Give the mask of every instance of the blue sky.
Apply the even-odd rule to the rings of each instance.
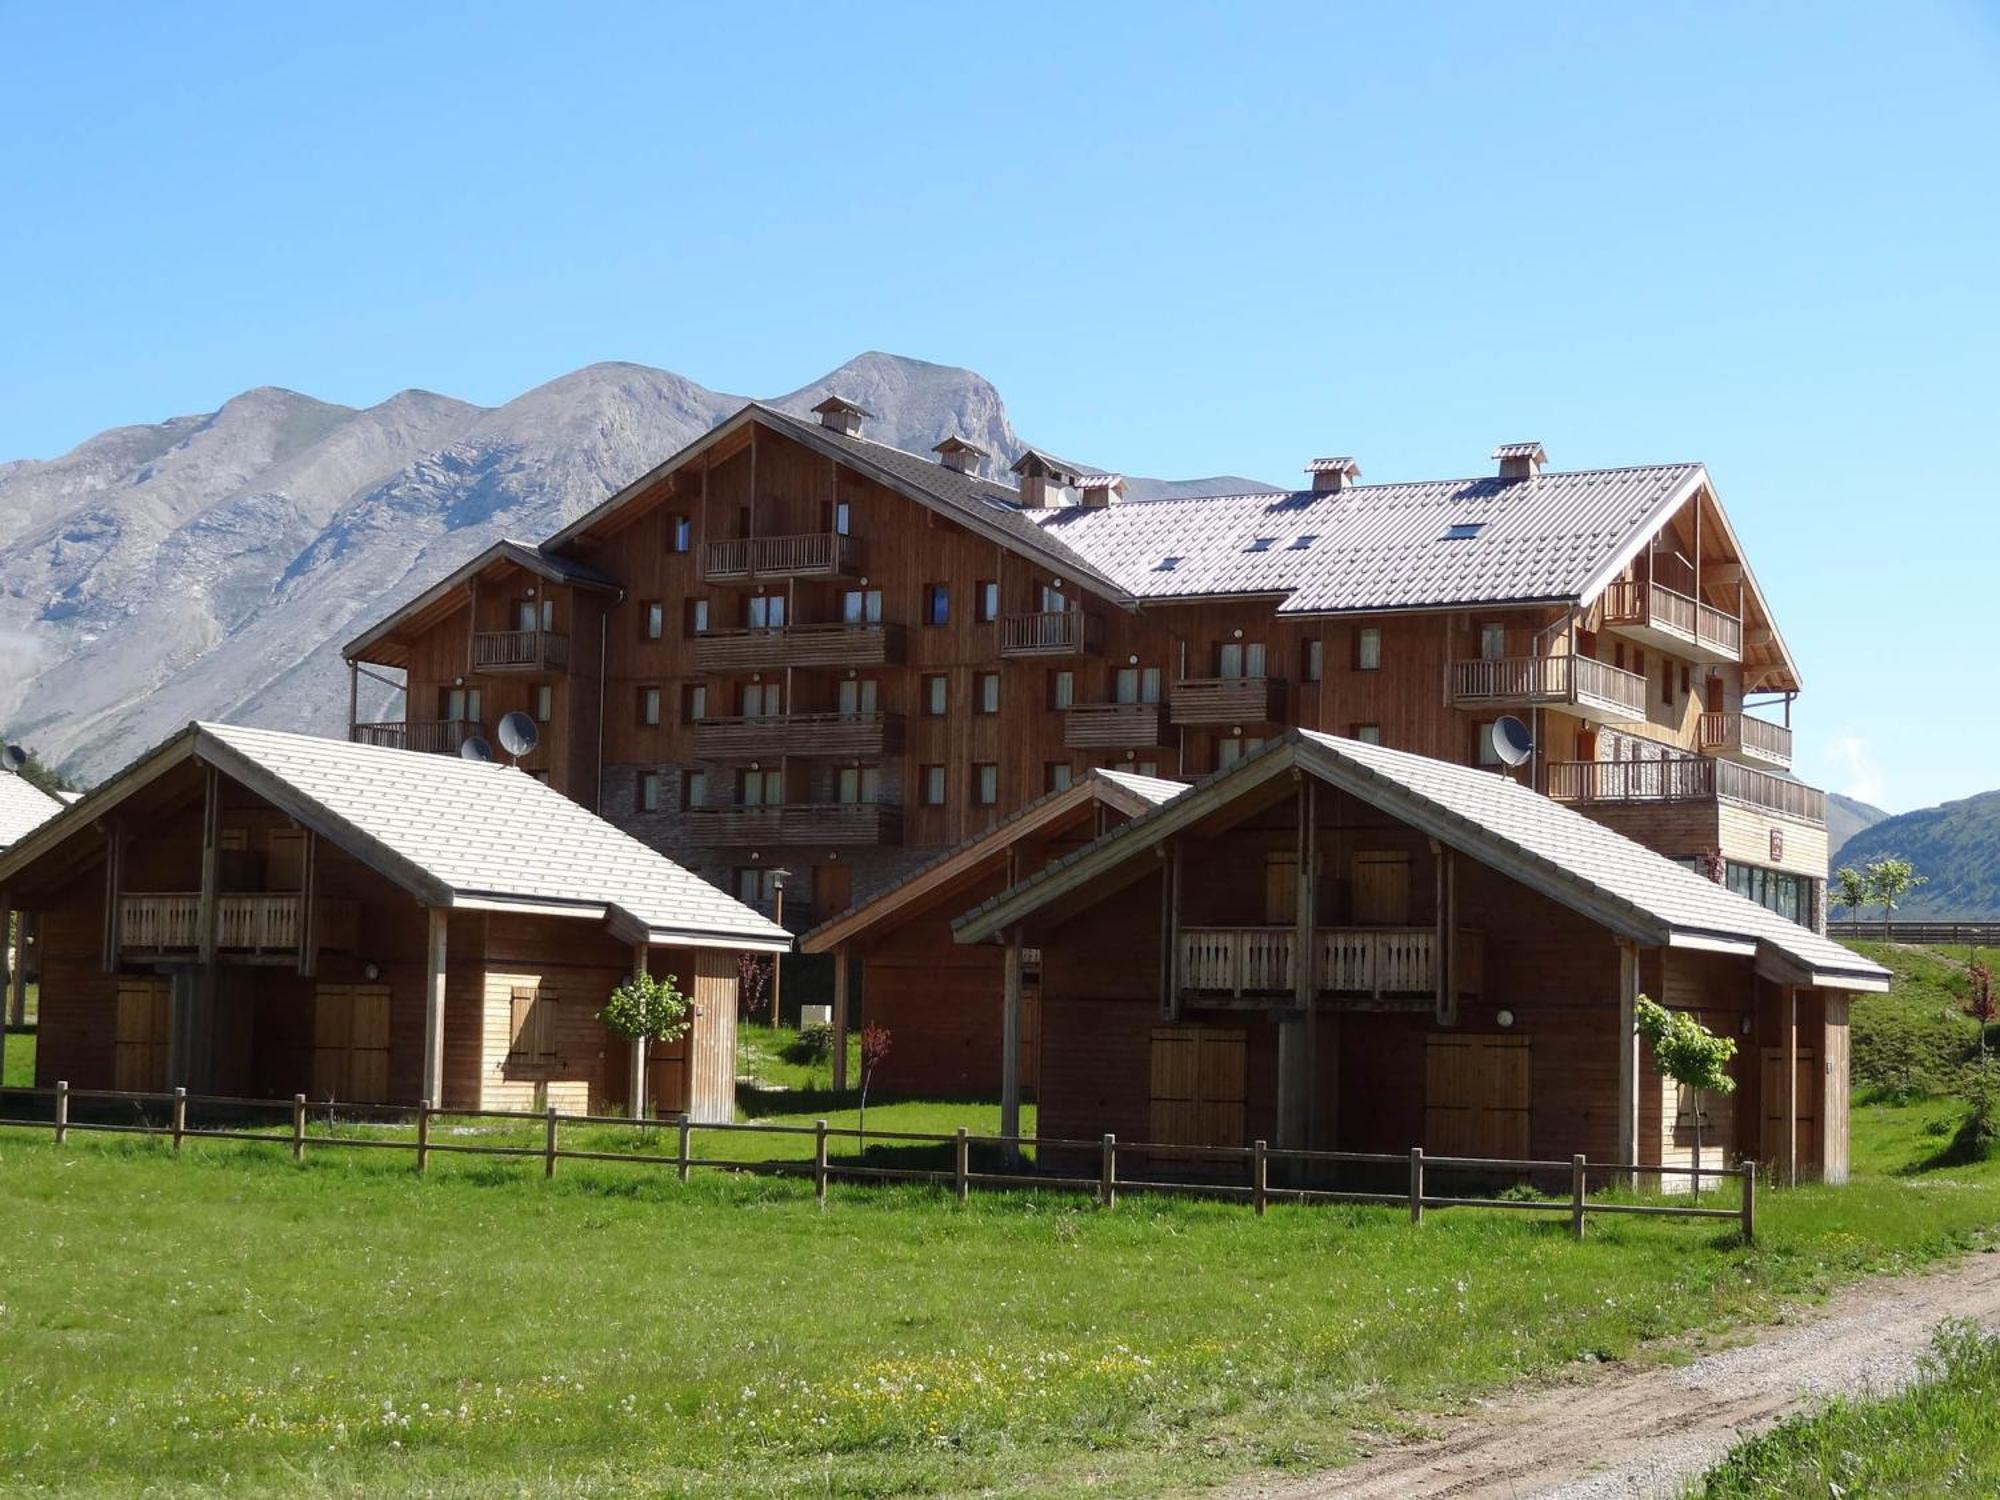
[[[0,3],[0,456],[51,456],[105,426],[209,409],[243,387],[276,383],[356,405],[417,385],[490,404],[593,360],[635,359],[741,393],[785,391],[869,347],[975,368],[997,382],[1025,435],[1128,473],[1289,475],[1320,452],[1357,453],[1371,480],[1482,472],[1495,441],[1539,437],[1559,468],[1693,458],[1707,461],[1806,675],[1799,773],[1899,810],[2000,785],[1995,440],[2000,434],[2000,11],[1969,5],[1127,5],[55,6]]]

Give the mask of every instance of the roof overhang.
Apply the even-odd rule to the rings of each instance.
[[[622,593],[620,587],[610,580],[581,573],[577,568],[546,556],[541,549],[512,539],[503,538],[391,613],[342,648],[342,656],[349,661],[366,659],[366,653],[403,624],[440,604],[475,577],[501,563],[509,563],[553,583],[561,583],[605,593]],[[383,665],[403,665],[399,661]]]

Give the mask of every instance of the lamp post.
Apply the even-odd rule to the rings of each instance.
[[[772,959],[771,1010],[771,1028],[776,1031],[780,1024],[780,1002],[782,953],[773,953]],[[780,867],[770,872],[773,886],[773,920],[782,928],[785,887],[785,882],[791,872]]]

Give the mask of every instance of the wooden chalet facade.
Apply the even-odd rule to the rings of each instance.
[[[1030,876],[954,920],[958,942],[1040,949],[1039,1133],[1050,1138],[1241,1146],[1258,1139],[1310,1148],[1526,1159],[1688,1165],[1695,1105],[1657,1077],[1631,1019],[1643,992],[1739,1041],[1736,1093],[1705,1098],[1704,1157],[1766,1161],[1782,1180],[1846,1178],[1848,995],[1887,988],[1882,968],[1504,778],[1358,742],[1293,731],[1237,767],[1132,820],[1076,855]]]
[[[350,671],[404,684],[402,717],[350,724],[355,740],[449,753],[513,708],[542,720],[542,744],[523,764],[573,798],[753,904],[787,871],[786,915],[800,928],[825,921],[1094,767],[1185,780],[1229,766],[1290,727],[1314,728],[1470,765],[1489,761],[1491,722],[1514,713],[1533,726],[1537,749],[1521,779],[1678,860],[1722,854],[1738,887],[1810,926],[1821,921],[1826,839],[1822,794],[1789,779],[1790,729],[1753,708],[1789,704],[1800,679],[1703,468],[1690,464],[1557,474],[1534,443],[1504,446],[1488,478],[1363,486],[1352,460],[1318,460],[1301,492],[1126,502],[1123,481],[1032,450],[998,483],[993,459],[959,438],[922,457],[865,438],[865,412],[832,398],[810,419],[754,403],[538,546],[503,542],[348,645]]]
[[[21,913],[19,924],[4,892],[0,892],[0,1023],[10,1027],[26,1026],[26,988],[29,981],[29,950],[34,926],[28,913]],[[21,777],[0,768],[0,853],[60,812],[64,805]]]
[[[676,975],[695,1000],[695,1025],[683,1041],[652,1049],[646,1101],[655,1112],[689,1111],[701,1120],[733,1119],[737,955],[788,947],[783,930],[514,769],[272,732],[196,724],[0,854],[0,897],[35,920],[41,985],[36,1085],[152,1092],[178,1086],[199,1094],[481,1108],[629,1109],[634,1083],[632,1049],[595,1020],[608,993],[638,966]]]

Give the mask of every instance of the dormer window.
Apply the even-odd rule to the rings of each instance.
[[[1450,524],[1441,539],[1447,541],[1460,541],[1473,539],[1480,535],[1487,523],[1481,522],[1463,522]]]

